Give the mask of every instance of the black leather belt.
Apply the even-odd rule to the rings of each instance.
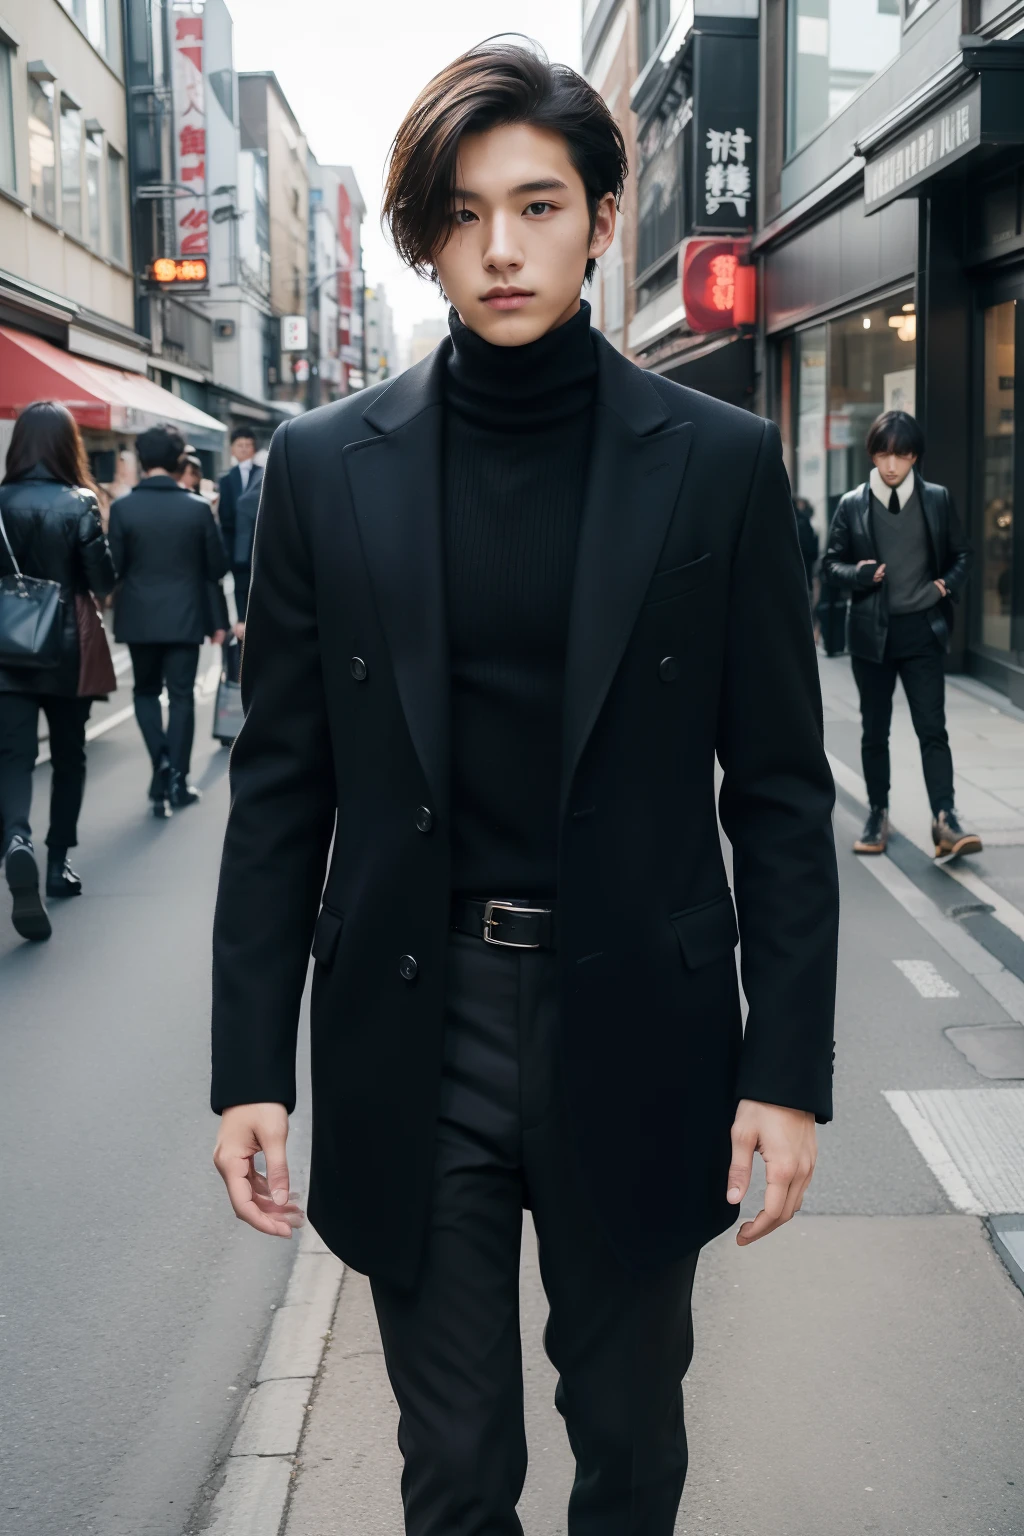
[[[553,908],[531,907],[523,902],[504,900],[480,900],[468,898],[455,898],[451,910],[451,929],[503,947],[555,949],[555,914]]]

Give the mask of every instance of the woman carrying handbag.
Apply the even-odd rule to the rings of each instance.
[[[112,691],[114,676],[104,632],[91,593],[101,597],[113,590],[116,574],[90,479],[82,440],[71,414],[59,403],[44,401],[27,406],[15,423],[0,491],[0,852],[13,901],[12,922],[21,937],[39,942],[51,933],[32,842],[30,820],[33,769],[38,752],[39,709],[47,716],[52,769],[50,823],[47,841],[46,896],[56,899],[80,894],[82,887],[67,858],[75,844],[86,775],[85,730],[93,699]]]

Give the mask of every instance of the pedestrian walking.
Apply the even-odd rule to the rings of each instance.
[[[159,425],[141,433],[135,445],[143,477],[131,492],[115,501],[111,509],[109,537],[120,580],[115,599],[115,638],[129,646],[133,666],[135,714],[153,766],[149,794],[155,816],[164,817],[198,802],[202,795],[188,779],[194,731],[194,688],[200,647],[205,636],[214,634],[218,616],[211,612],[210,588],[226,574],[227,559],[209,502],[180,488],[177,480],[186,443],[177,430]],[[166,684],[169,700],[167,724],[163,721],[160,695]]]
[[[210,581],[207,585],[207,628],[213,645],[222,645],[231,626],[225,595],[220,581]],[[181,488],[201,497],[209,502],[202,489],[203,480],[202,462],[196,449],[187,443],[180,464],[180,471],[176,478]]]
[[[873,467],[867,480],[840,499],[831,527],[823,568],[830,581],[852,593],[847,636],[862,714],[862,762],[870,813],[853,850],[860,854],[883,854],[889,837],[890,732],[893,697],[897,678],[902,681],[919,745],[932,815],[932,836],[936,857],[945,858],[982,851],[981,837],[963,827],[955,809],[953,764],[945,722],[944,659],[953,627],[955,607],[970,575],[971,551],[947,488],[925,481],[915,467],[926,446],[918,421],[902,410],[880,414],[867,433],[866,448]]]
[[[428,85],[397,132],[384,204],[397,250],[414,270],[434,272],[451,305],[450,340],[394,381],[291,420],[275,434],[264,478],[241,678],[247,714],[231,758],[232,797],[215,925],[212,1106],[223,1114],[216,1159],[237,1214],[261,1231],[287,1236],[300,1214],[289,1194],[286,1149],[300,1000],[312,946],[313,1139],[309,1214],[332,1249],[369,1278],[399,1412],[406,1530],[412,1536],[515,1532],[526,1463],[518,1294],[523,1205],[531,1207],[550,1312],[546,1341],[577,1466],[568,1522],[573,1535],[671,1536],[687,1466],[680,1383],[692,1355],[691,1290],[699,1247],[733,1223],[760,1147],[770,1180],[763,1211],[739,1230],[741,1245],[768,1233],[799,1209],[815,1160],[815,1119],[830,1119],[838,897],[828,770],[805,578],[775,425],[634,366],[595,331],[580,289],[612,242],[626,165],[622,135],[600,96],[578,75],[516,45],[488,41],[457,60]],[[723,765],[722,819],[733,844],[749,1017],[743,1034],[734,955],[738,927],[715,818],[715,752]]]
[[[251,427],[239,426],[231,433],[231,449],[235,462],[231,469],[220,479],[218,513],[222,535],[234,578],[235,600],[238,623],[245,622],[250,578],[256,510],[258,506],[258,489],[264,470],[255,463],[256,439]],[[239,504],[249,491],[257,492],[255,499],[249,498],[239,514]]]
[[[798,540],[804,564],[809,599],[813,600],[814,579],[820,550],[819,537],[813,525],[813,508],[806,498],[798,496],[794,498],[793,504],[797,522]]]
[[[48,724],[51,767],[50,823],[47,835],[46,898],[57,899],[79,895],[83,884],[69,863],[69,850],[77,845],[77,829],[86,780],[85,730],[94,696],[88,674],[84,674],[78,614],[102,629],[89,593],[103,597],[114,588],[115,570],[77,425],[65,406],[43,400],[25,408],[15,423],[0,491],[0,574],[10,592],[18,587],[6,580],[19,571],[25,576],[60,583],[59,643],[55,664],[42,667],[0,665],[0,824],[5,874],[13,899],[12,921],[17,933],[29,940],[49,939],[52,929],[41,890],[30,825],[33,771],[38,752],[38,717],[41,709]]]

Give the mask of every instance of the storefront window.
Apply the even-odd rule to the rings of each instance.
[[[788,27],[788,151],[792,154],[802,146],[899,52],[901,27],[900,0],[789,0]]]
[[[794,493],[810,503],[812,519],[821,539],[825,537],[830,513],[826,497],[826,453],[825,449],[827,332],[824,325],[798,334],[795,339],[792,381],[793,394],[794,458]]]
[[[828,413],[826,431],[828,462],[828,500],[831,513],[841,495],[864,480],[869,468],[864,446],[868,429],[876,417],[885,410],[901,409],[916,414],[916,316],[909,292],[885,304],[868,307],[829,323]]]
[[[1015,413],[1014,406],[1016,301],[1010,300],[984,309],[984,375],[982,465],[981,603],[981,640],[984,645],[1007,652],[1011,646],[1013,580],[1012,551],[1013,530]]]

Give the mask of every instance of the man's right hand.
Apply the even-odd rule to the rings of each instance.
[[[288,1111],[281,1103],[257,1103],[234,1106],[223,1111],[214,1158],[215,1165],[223,1179],[236,1216],[263,1233],[290,1239],[294,1228],[306,1220],[296,1197],[290,1190],[286,1148],[289,1125]],[[255,1155],[262,1151],[265,1155],[267,1176],[257,1173],[254,1164]]]
[[[874,583],[879,583],[884,579],[886,571],[886,567],[884,563],[878,565],[872,577]],[[866,559],[857,562],[857,567],[858,572],[862,567],[876,563]]]

